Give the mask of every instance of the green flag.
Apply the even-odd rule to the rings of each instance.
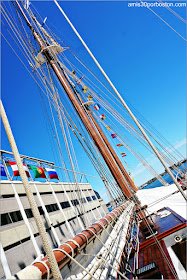
[[[34,173],[34,178],[46,178],[45,172],[44,172],[43,168],[35,166],[30,165],[31,168]]]

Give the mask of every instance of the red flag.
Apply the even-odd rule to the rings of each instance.
[[[13,176],[20,176],[18,168],[16,162],[8,161],[13,171]],[[27,177],[30,177],[28,168],[27,167],[24,163],[23,166],[23,167],[26,173]]]

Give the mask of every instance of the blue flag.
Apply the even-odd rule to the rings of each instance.
[[[1,162],[1,176],[7,176],[3,165]]]

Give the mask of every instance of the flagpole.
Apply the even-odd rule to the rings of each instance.
[[[120,100],[124,107],[125,107],[129,114],[136,124],[146,140],[151,147],[154,152],[172,179],[174,183],[179,190],[182,195],[187,202],[187,197],[183,191],[183,190],[177,181],[175,177],[172,173],[169,168],[166,164],[164,160],[162,158],[159,152],[153,144],[147,135],[143,128],[140,124],[137,119],[128,106],[120,94],[107,75],[103,69],[90,50],[82,38],[73,25],[69,19],[56,0],[54,0],[55,3],[61,12],[64,16],[67,21],[70,25],[73,30],[88,52],[100,70],[112,88]]]
[[[56,260],[49,242],[47,234],[41,218],[40,215],[37,205],[35,201],[34,196],[31,190],[28,179],[25,172],[17,147],[8,119],[1,100],[0,101],[0,112],[2,119],[7,135],[14,157],[18,167],[19,173],[21,177],[23,185],[25,189],[26,194],[29,201],[32,212],[42,240],[43,242],[44,249],[47,255],[53,275],[54,278],[59,280],[62,279],[60,271]]]

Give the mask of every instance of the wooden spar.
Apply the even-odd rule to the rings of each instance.
[[[100,136],[106,145],[113,157],[122,173],[125,177],[127,181],[130,185],[133,191],[138,191],[138,189],[134,183],[125,169],[121,161],[120,160],[112,147],[109,142],[102,130],[93,116],[91,112],[88,107],[89,106],[84,106],[84,103],[82,99],[77,91],[78,90],[74,90],[82,106],[86,109],[88,114],[90,118],[100,135]]]
[[[114,91],[120,100],[123,105],[126,109],[133,120],[141,132],[145,139],[148,143],[160,161],[178,189],[186,201],[187,201],[187,197],[182,188],[166,163],[163,159],[160,153],[156,147],[155,147],[143,128],[142,126],[135,116],[127,105],[126,103],[105,72],[92,53],[88,47],[75,28],[56,0],[54,0],[55,3],[67,21],[70,25],[73,30],[81,42],[100,70]]]
[[[91,119],[98,131],[103,140],[111,153],[113,157],[120,169],[123,174],[133,190],[134,192],[138,191],[138,189],[134,183],[125,169],[122,163],[113,149],[108,140],[102,131],[100,127],[93,116],[91,112],[88,109],[88,113]]]
[[[101,138],[94,128],[88,117],[75,95],[67,81],[65,75],[63,74],[55,60],[52,57],[42,38],[41,37],[34,29],[27,18],[23,10],[17,0],[15,0],[18,6],[33,34],[41,49],[41,51],[44,56],[51,66],[57,77],[59,81],[69,98],[71,102],[78,114],[88,132],[92,138],[94,142],[101,154],[113,176],[116,181],[123,192],[127,198],[129,198],[133,195],[127,184],[123,176],[123,175],[119,169],[118,166],[111,155],[108,149],[103,142]]]
[[[76,110],[79,116],[87,130],[90,135],[94,141],[98,149],[103,157],[111,172],[116,181],[121,188],[125,194],[127,198],[131,198],[132,194],[130,190],[116,164],[107,148],[104,144],[98,133],[95,130],[84,110],[75,96],[64,75],[60,70],[60,69],[57,64],[53,59],[48,60],[61,84],[68,96],[72,104]],[[46,53],[46,58],[48,58],[48,53]]]

